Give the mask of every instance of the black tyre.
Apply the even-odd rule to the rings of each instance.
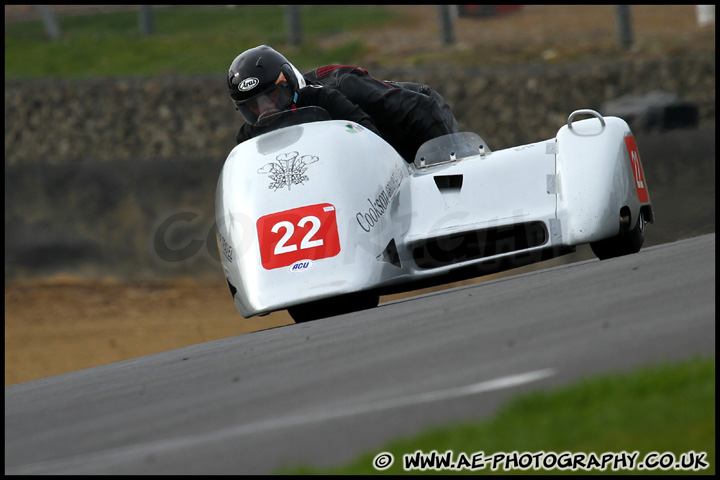
[[[600,260],[622,256],[639,252],[644,242],[644,227],[646,222],[643,211],[641,208],[635,227],[629,230],[623,228],[622,223],[620,234],[614,237],[589,244],[593,252]]]
[[[288,312],[296,323],[301,323],[314,320],[372,308],[378,306],[379,302],[379,296],[366,293],[356,293],[312,302],[288,308]]]

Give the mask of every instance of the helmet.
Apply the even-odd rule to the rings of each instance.
[[[288,109],[297,99],[297,91],[305,85],[303,77],[293,65],[281,54],[265,44],[246,51],[237,56],[230,66],[227,79],[230,96],[236,108],[243,116],[246,122],[255,126],[265,116]]]

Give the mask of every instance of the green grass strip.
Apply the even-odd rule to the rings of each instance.
[[[427,473],[520,474],[715,474],[715,362],[714,358],[696,359],[683,363],[648,367],[630,374],[615,374],[581,381],[568,387],[526,395],[509,402],[488,420],[432,429],[414,438],[397,440],[361,456],[350,464],[336,468],[320,470],[303,466],[281,471],[286,474],[379,474]],[[638,452],[637,464],[654,451],[659,455],[646,459],[658,461],[667,451],[672,453],[678,462],[683,454],[704,452],[708,468],[697,471],[677,469],[629,470],[613,470],[609,463],[604,470],[519,469],[503,470],[503,463],[493,472],[489,460],[484,469],[471,471],[472,455],[482,451],[485,458],[499,452],[517,452],[518,468],[522,453],[552,452],[559,455],[565,452],[595,454],[600,461],[602,453]],[[462,471],[447,470],[403,471],[403,455],[418,452],[443,454],[450,450],[454,453],[452,459],[457,462],[463,452],[469,462]],[[378,472],[373,466],[373,459],[381,452],[390,452],[395,459],[390,468]]]
[[[204,8],[179,6],[154,9],[155,34],[145,36],[140,33],[138,11],[56,17],[62,34],[56,42],[48,41],[41,21],[13,22],[5,25],[5,79],[25,78],[121,76],[132,75],[145,76],[171,74],[224,74],[234,58],[244,50],[262,44],[268,44],[283,52],[301,70],[329,63],[350,63],[361,60],[367,47],[360,41],[340,41],[326,48],[318,49],[318,43],[329,35],[391,23],[408,21],[398,13],[383,6],[369,6],[307,5],[300,8],[302,43],[299,47],[287,47],[285,9],[280,5],[240,5],[233,8],[218,6]]]

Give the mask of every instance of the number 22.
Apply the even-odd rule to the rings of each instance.
[[[274,252],[275,255],[291,252],[297,250],[297,244],[292,244],[288,245],[287,243],[293,235],[295,227],[291,222],[285,221],[280,221],[271,228],[272,233],[278,233],[280,228],[284,228],[285,232],[280,240],[275,247]],[[300,244],[300,249],[306,249],[324,245],[322,239],[312,240],[313,236],[317,233],[321,226],[320,220],[314,216],[307,216],[298,221],[298,227],[302,227],[308,222],[312,222],[312,227],[304,236]]]

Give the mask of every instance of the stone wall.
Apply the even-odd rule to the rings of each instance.
[[[7,82],[5,88],[5,165],[36,163],[42,164],[77,163],[118,160],[197,158],[216,158],[221,162],[234,145],[234,135],[242,120],[229,101],[222,74],[215,76],[170,76],[144,79],[20,81]],[[422,82],[431,85],[447,99],[462,129],[479,133],[493,150],[552,137],[574,109],[587,108],[599,110],[604,102],[622,95],[647,93],[656,90],[665,90],[697,104],[700,110],[700,125],[715,123],[715,60],[714,55],[649,62],[628,62],[598,65],[574,65],[485,69],[438,68],[381,70],[371,72],[376,78]]]
[[[221,76],[136,79],[8,82],[5,89],[5,279],[12,279],[60,273],[145,280],[189,276],[223,280],[214,234],[214,196],[217,179],[241,119],[228,100]],[[599,108],[606,100],[627,94],[666,90],[699,105],[700,129],[646,134],[635,130],[656,214],[657,224],[648,227],[647,246],[714,231],[715,206],[715,63],[713,57],[660,62],[487,71],[447,69],[372,71],[378,78],[429,83],[448,99],[463,129],[480,133],[494,150],[553,137],[575,108]]]
[[[461,128],[479,133],[492,149],[500,149],[553,137],[559,128],[567,122],[568,115],[574,110],[588,108],[602,112],[601,106],[607,101],[624,95],[643,94],[658,90],[667,91],[696,104],[699,108],[700,125],[715,124],[715,62],[714,57],[673,58],[662,62],[627,62],[607,64],[550,66],[530,68],[522,67],[492,71],[482,69],[451,72],[449,80],[445,71],[428,72],[423,81],[435,87],[446,97],[459,121]]]

